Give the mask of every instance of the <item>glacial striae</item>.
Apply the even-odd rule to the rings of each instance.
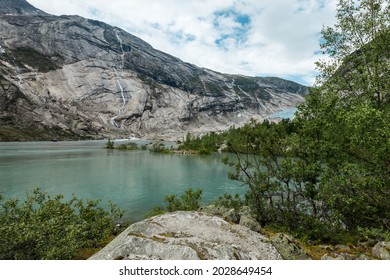
[[[78,16],[55,16],[44,13],[22,0],[14,1],[2,0],[0,7],[0,140],[39,140],[56,138],[65,139],[114,137],[131,135],[152,138],[181,139],[188,131],[195,134],[226,129],[232,125],[239,126],[253,118],[260,119],[276,111],[295,106],[302,102],[307,90],[304,86],[278,78],[271,77],[265,78],[223,74],[196,66],[154,49],[147,43],[123,30],[98,21],[86,19]]]

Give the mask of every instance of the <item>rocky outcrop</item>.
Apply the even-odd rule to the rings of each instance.
[[[379,242],[373,247],[372,251],[372,255],[376,258],[383,260],[390,260],[390,242],[389,242],[381,241],[383,242]]]
[[[233,125],[239,126],[253,118],[260,120],[271,113],[300,104],[307,89],[299,84],[277,78],[246,77],[237,75],[228,75],[197,67],[154,49],[147,43],[121,29],[94,20],[90,20],[77,16],[52,16],[39,11],[23,0],[0,2],[0,77],[1,81],[12,85],[12,91],[18,91],[19,100],[29,100],[24,104],[15,103],[1,112],[0,125],[14,131],[24,127],[39,130],[54,130],[65,135],[76,135],[83,138],[89,137],[93,138],[124,135],[135,135],[148,138],[181,139],[188,132],[199,134],[210,131],[221,131]],[[11,94],[7,88],[3,87],[0,98],[9,104]],[[5,135],[0,130],[0,140],[7,140]]]
[[[0,0],[0,14],[14,14],[12,15],[19,14],[31,14],[36,15],[40,14],[42,15],[46,14],[42,11],[36,8],[24,0]]]
[[[311,259],[309,255],[306,252],[303,246],[295,239],[293,237],[286,234],[281,233],[277,233],[277,234],[271,237],[270,239],[272,244],[277,250],[285,260],[307,260]]]
[[[280,254],[276,250],[264,236],[239,225],[231,224],[218,217],[204,213],[194,212],[174,212],[150,218],[134,224],[129,227],[98,253],[89,259],[95,260],[102,259],[106,260],[113,259],[124,259],[139,260],[158,259],[167,260],[171,259],[178,260],[197,260],[201,259],[216,260],[252,260],[262,259],[275,260],[281,259]]]

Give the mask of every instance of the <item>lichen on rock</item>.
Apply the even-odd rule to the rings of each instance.
[[[141,221],[130,226],[109,244],[99,252],[91,257],[92,260],[103,259],[111,260],[118,259],[128,259],[195,260],[203,259],[212,260],[232,260],[237,259],[254,260],[258,259],[279,260],[283,258],[266,237],[245,227],[239,225],[228,223],[221,218],[204,213],[178,211],[157,216]]]

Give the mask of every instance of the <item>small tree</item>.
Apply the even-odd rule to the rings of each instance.
[[[108,149],[114,149],[115,148],[114,143],[115,142],[110,139],[108,139],[105,145],[105,148]]]
[[[164,200],[167,206],[156,206],[145,216],[150,217],[168,212],[181,211],[195,211],[199,209],[201,203],[203,190],[199,189],[193,190],[192,188],[188,188],[179,198],[176,194],[172,194],[165,196]]]

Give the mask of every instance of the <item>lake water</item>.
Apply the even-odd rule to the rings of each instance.
[[[227,176],[228,167],[221,163],[222,156],[217,154],[208,156],[174,155],[157,154],[147,151],[120,151],[103,149],[105,141],[80,141],[78,142],[38,142],[16,143],[0,143],[0,194],[5,198],[24,198],[27,191],[31,191],[37,186],[51,195],[64,194],[66,199],[72,198],[73,193],[77,198],[88,199],[101,199],[104,206],[110,200],[126,211],[125,217],[134,220],[140,220],[154,206],[163,204],[164,197],[171,193],[180,194],[190,187],[204,189],[204,202],[208,202],[225,193],[236,193],[243,194],[247,188],[238,182],[229,180]]]
[[[290,120],[294,119],[295,114],[298,110],[298,109],[294,107],[295,108],[290,108],[282,111],[276,112],[268,116],[270,118],[290,119]]]

